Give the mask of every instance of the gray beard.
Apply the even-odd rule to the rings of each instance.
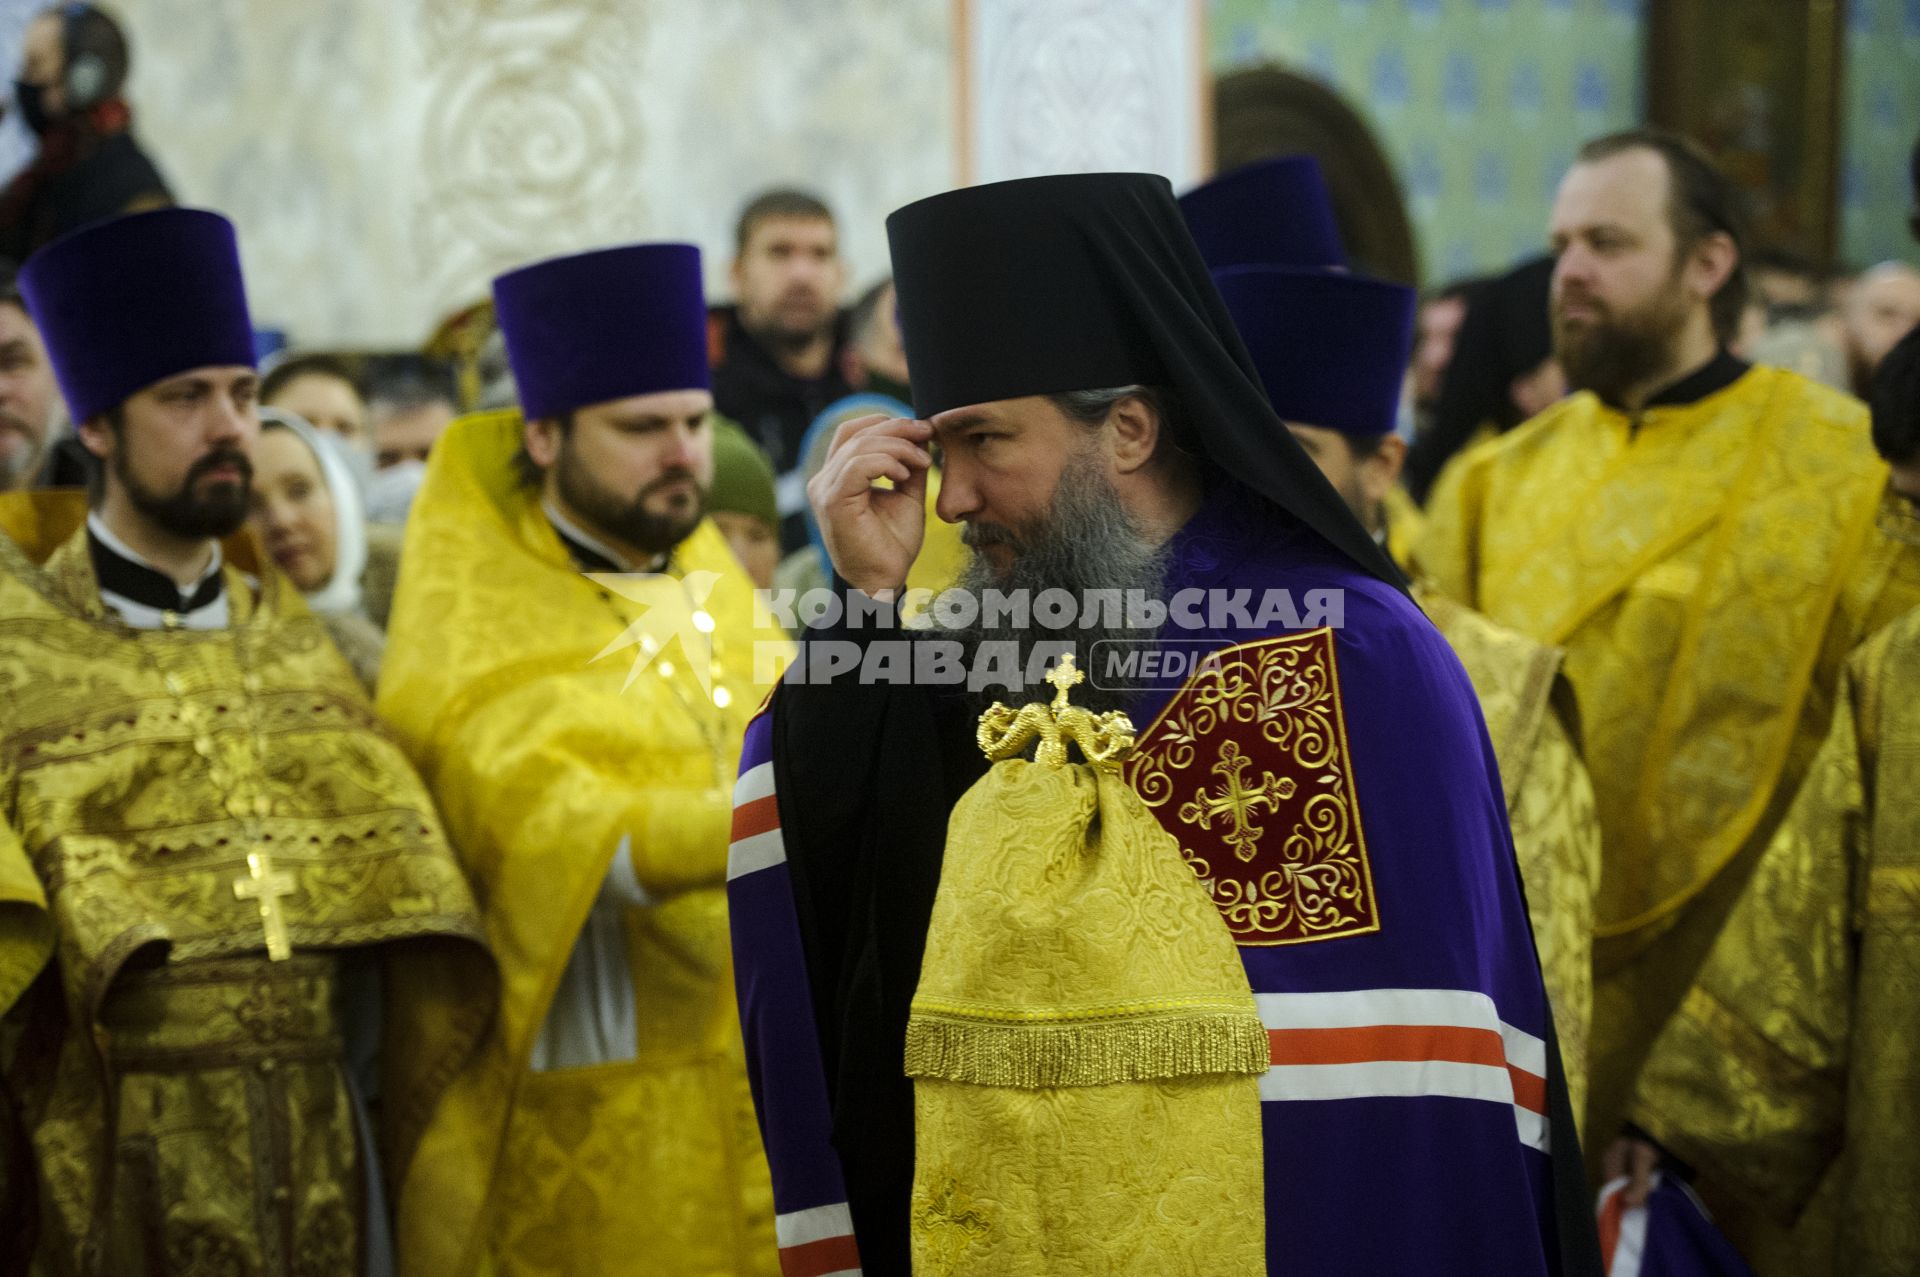
[[[1123,600],[1131,590],[1157,598],[1163,588],[1170,557],[1167,546],[1147,543],[1110,483],[1088,455],[1071,463],[1061,475],[1050,510],[1032,525],[1016,531],[993,525],[971,525],[965,535],[974,552],[954,588],[984,599],[988,591],[1025,591],[1029,600],[1050,589],[1065,590],[1081,603],[1088,591],[1119,591]],[[983,643],[1013,643],[1023,672],[1037,649],[1052,657],[1071,650],[1088,679],[1071,690],[1072,703],[1097,713],[1127,708],[1139,692],[1139,681],[1101,677],[1095,687],[1095,645],[1107,640],[1151,641],[1156,635],[1124,624],[1124,619],[1101,611],[1098,624],[1087,624],[1084,607],[1071,627],[1051,629],[1030,613],[1024,626],[999,615],[989,627],[984,609],[972,625],[945,629],[944,636],[962,643],[970,666]],[[1044,685],[1015,694],[1000,686],[967,693],[969,712],[976,716],[997,701],[1021,704],[1053,694]],[[979,552],[982,545],[1010,542],[1017,552],[1004,575]]]

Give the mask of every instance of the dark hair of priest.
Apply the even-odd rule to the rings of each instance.
[[[1902,466],[1920,462],[1920,327],[1916,327],[1884,357],[1875,375],[1871,391],[1872,438],[1876,449],[1890,464]]]
[[[362,386],[346,363],[336,356],[322,353],[310,353],[290,356],[275,363],[265,373],[261,382],[259,398],[263,403],[272,401],[288,384],[303,376],[312,375],[326,376],[344,382],[360,395]]]
[[[129,64],[128,42],[119,23],[106,12],[90,4],[61,4],[49,7],[42,12],[62,17],[66,46],[63,50],[65,65],[70,70],[80,58],[92,59],[98,69],[98,86],[87,95],[90,102],[104,101],[118,96],[125,85]]]
[[[1610,134],[1590,141],[1578,153],[1579,162],[1596,162],[1635,149],[1651,150],[1662,157],[1670,177],[1669,221],[1682,254],[1706,237],[1719,232],[1731,238],[1737,253],[1735,268],[1710,302],[1715,334],[1723,344],[1737,335],[1750,292],[1745,270],[1749,241],[1741,193],[1700,145],[1680,134],[1657,128],[1638,128]]]
[[[522,487],[536,489],[543,485],[546,469],[532,457],[522,439],[511,460]],[[575,410],[570,410],[554,418],[563,438],[570,435],[574,427],[576,415]]]
[[[1176,390],[1172,386],[1136,384],[1109,388],[1092,388],[1046,395],[1054,407],[1069,419],[1089,427],[1098,427],[1106,422],[1113,408],[1123,399],[1136,397],[1144,401],[1154,412],[1168,447],[1208,473],[1215,469],[1199,443],[1190,415]]]
[[[736,225],[736,252],[744,252],[750,238],[761,222],[776,218],[796,218],[834,222],[833,213],[822,200],[808,192],[793,188],[777,188],[758,195],[745,206]]]

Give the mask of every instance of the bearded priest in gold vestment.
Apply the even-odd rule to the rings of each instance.
[[[752,1112],[734,997],[724,888],[734,774],[746,724],[790,652],[772,618],[757,636],[751,583],[701,506],[711,475],[711,408],[698,251],[653,243],[540,262],[497,279],[494,298],[524,410],[462,418],[437,443],[411,516],[377,702],[429,777],[481,896],[505,983],[501,1017],[478,1065],[459,1076],[428,1134],[400,1210],[405,1269],[426,1277],[489,1273],[723,1277],[777,1273],[770,1183]]]
[[[1848,664],[1829,733],[1785,822],[1777,832],[1693,988],[1657,1042],[1641,1077],[1633,1117],[1635,1123],[1697,1170],[1725,1225],[1765,1277],[1887,1277],[1920,1272],[1920,1139],[1913,1110],[1920,1095],[1920,610],[1865,642]],[[1884,525],[1895,538],[1920,545],[1920,329],[1884,361],[1875,390],[1874,437],[1893,464],[1894,506]]]
[[[0,501],[0,772],[0,1222],[7,1261],[41,1274],[350,1274],[392,1271],[381,1160],[369,1116],[375,1100],[386,1128],[384,1174],[400,1180],[441,1084],[476,1045],[492,1008],[493,978],[476,911],[426,790],[290,581],[261,567],[235,533],[246,514],[257,422],[251,334],[232,225],[212,212],[168,209],[97,224],[50,245],[25,264],[20,280],[85,445],[102,464],[91,511],[80,492],[15,494]]]
[[[1647,1050],[1686,992],[1825,735],[1843,662],[1855,644],[1920,600],[1920,555],[1874,534],[1888,468],[1873,455],[1865,410],[1856,401],[1781,370],[1746,366],[1723,349],[1743,306],[1739,232],[1730,185],[1695,148],[1668,135],[1641,131],[1592,142],[1564,180],[1553,210],[1555,351],[1579,393],[1458,463],[1459,479],[1433,507],[1419,557],[1444,591],[1501,623],[1566,650],[1565,670],[1579,701],[1582,750],[1596,790],[1604,856],[1596,915],[1589,1149],[1603,1147],[1619,1123]]]

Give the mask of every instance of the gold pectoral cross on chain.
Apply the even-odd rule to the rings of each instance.
[[[255,852],[248,855],[248,874],[233,881],[234,896],[239,900],[256,899],[270,961],[282,961],[291,958],[291,949],[281,899],[300,890],[292,874],[274,867],[270,853]]]

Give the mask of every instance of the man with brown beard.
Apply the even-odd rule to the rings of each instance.
[[[478,916],[429,795],[292,583],[258,560],[244,525],[258,434],[252,336],[233,225],[213,212],[172,208],[101,222],[47,246],[24,264],[19,281],[95,469],[94,493],[38,491],[0,495],[0,1045],[0,1269],[68,1273],[378,1273],[392,1271],[383,1184],[405,1182],[425,1121],[449,1075],[470,1055],[491,1012],[495,979]],[[371,1076],[357,1065],[378,1054],[384,1146],[370,1140]]]
[[[429,1129],[398,1217],[406,1271],[435,1276],[647,1273],[650,1277],[769,1277],[778,1270],[767,1169],[754,1131],[728,962],[725,880],[730,785],[748,720],[790,648],[771,627],[756,636],[752,583],[705,509],[713,477],[713,425],[699,250],[687,244],[631,244],[537,262],[496,278],[492,289],[521,407],[460,418],[434,445],[410,518],[376,704],[431,780],[479,893],[504,977],[502,1007],[476,1065],[455,1078]]]
[[[1691,983],[1824,735],[1842,665],[1854,643],[1920,601],[1920,556],[1875,535],[1874,520],[1889,473],[1872,449],[1863,405],[1784,370],[1748,366],[1726,352],[1746,299],[1733,188],[1693,144],[1667,133],[1635,130],[1590,142],[1562,183],[1552,214],[1554,351],[1577,393],[1464,462],[1461,482],[1436,504],[1421,558],[1444,590],[1496,620],[1566,650],[1565,671],[1582,706],[1581,741],[1598,801],[1604,857],[1597,905],[1589,1126],[1593,1147],[1616,1129],[1647,1050]]]

